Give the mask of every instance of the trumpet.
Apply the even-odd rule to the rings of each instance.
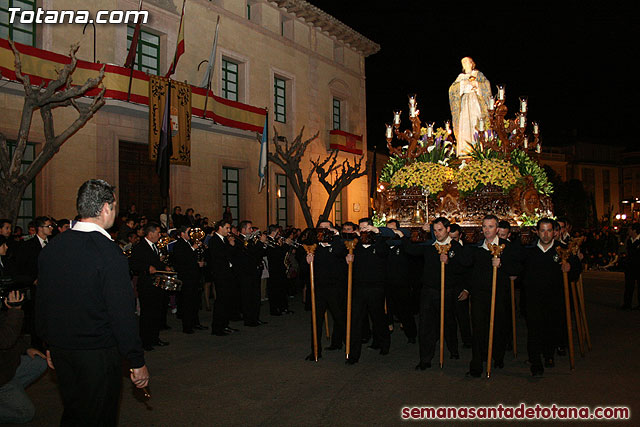
[[[170,255],[168,251],[168,245],[175,240],[168,236],[163,236],[157,241],[156,245],[160,253],[160,259],[163,263],[168,265],[170,262]]]

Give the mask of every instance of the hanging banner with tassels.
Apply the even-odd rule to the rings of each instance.
[[[192,90],[192,114],[202,118],[204,114],[205,101],[208,96],[206,118],[224,126],[255,132],[262,132],[266,115],[266,109],[256,107],[239,102],[230,100],[214,95],[212,91],[194,86],[190,86]],[[57,77],[57,70],[70,62],[69,56],[56,53],[21,44],[14,43],[21,56],[23,73],[30,76],[32,84],[37,85],[42,82],[46,83]],[[76,69],[73,75],[74,82],[79,83],[97,76],[101,67],[105,66],[105,75],[102,84],[106,89],[105,98],[126,101],[131,70],[127,68],[109,64],[105,65],[86,61],[78,60]],[[130,101],[137,104],[149,105],[149,81],[152,76],[134,69],[131,88]],[[14,56],[7,40],[0,38],[0,71],[2,78],[17,81],[14,69]],[[87,92],[86,96],[93,96],[99,93],[99,88]]]
[[[172,150],[171,164],[190,166],[191,136],[191,87],[183,83],[171,80],[171,90],[170,115]],[[168,79],[156,76],[149,76],[149,150],[150,160],[155,162],[157,155],[163,116],[166,102]]]

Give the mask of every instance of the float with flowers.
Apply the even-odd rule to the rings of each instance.
[[[395,111],[393,123],[387,125],[386,136],[390,157],[380,175],[374,208],[377,218],[396,219],[405,227],[419,227],[439,216],[443,216],[467,229],[478,230],[485,215],[492,214],[519,226],[553,214],[551,199],[553,188],[539,162],[540,147],[539,126],[534,122],[532,136],[526,135],[526,100],[521,100],[521,110],[515,119],[505,120],[507,110],[504,104],[504,88],[499,99],[491,98],[487,117],[478,120],[470,150],[465,156],[457,157],[456,141],[449,122],[442,128],[434,129],[433,122],[422,127],[415,95],[409,97],[409,116],[412,128],[400,132],[400,111]],[[394,143],[394,137],[405,143],[400,145]]]

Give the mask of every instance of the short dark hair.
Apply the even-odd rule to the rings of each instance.
[[[268,234],[270,234],[274,232],[275,231],[279,230],[281,227],[279,225],[275,224],[272,224],[268,226]]]
[[[358,224],[365,223],[367,223],[369,225],[373,225],[373,222],[371,218],[367,217],[359,219]]]
[[[334,227],[332,222],[329,220],[321,216],[318,220],[317,223],[316,227],[319,228],[320,224],[325,222],[330,224],[331,229],[332,228]]]
[[[181,225],[181,226],[177,228],[178,233],[181,234],[185,232],[191,228],[191,226],[187,225]]]
[[[12,225],[12,221],[8,219],[2,218],[4,219],[0,219],[0,228],[5,227],[3,226],[7,223],[11,225]]]
[[[441,224],[446,228],[450,227],[450,222],[447,218],[443,217],[438,217],[433,221],[433,225],[437,224],[435,223],[439,223]]]
[[[249,225],[252,225],[252,221],[248,220],[244,220],[240,222],[238,226],[238,229],[241,230],[245,228]]]
[[[556,222],[561,222],[565,224],[565,226],[570,224],[570,222],[567,217],[560,217],[556,219]]]
[[[356,230],[358,226],[354,223],[350,221],[349,221],[342,223],[342,227],[349,226],[350,226],[355,230]]]
[[[144,227],[144,235],[146,236],[150,233],[155,231],[160,228],[160,225],[158,223],[152,222],[148,222]]]
[[[228,224],[231,226],[231,222],[223,219],[218,221],[214,224],[214,231],[216,231],[216,232],[221,228]]]
[[[459,232],[462,236],[463,232],[463,231],[459,224],[455,223],[451,224],[450,225],[450,233],[457,232]]]
[[[56,222],[58,227],[62,227],[70,224],[70,220],[65,218],[61,219]]]
[[[489,214],[485,216],[482,221],[483,223],[486,220],[495,220],[496,224],[499,224],[500,221],[499,221],[498,217],[492,214]]]
[[[555,222],[553,219],[549,218],[542,218],[537,222],[536,227],[536,229],[539,231],[541,227],[542,224],[550,224],[554,230],[555,228]]]
[[[633,223],[631,226],[631,230],[632,228],[635,232],[640,234],[640,223]]]
[[[387,226],[392,223],[394,223],[396,224],[396,228],[400,228],[400,223],[399,221],[395,219],[390,219],[392,220],[388,220],[386,223]]]
[[[98,217],[105,203],[109,204],[113,209],[113,204],[115,201],[115,187],[103,180],[97,179],[91,179],[82,184],[78,191],[76,205],[78,213],[82,218],[94,218]]]
[[[8,244],[8,238],[3,235],[0,235],[0,246],[5,245],[3,244]]]
[[[39,216],[34,219],[35,227],[37,228],[45,226],[45,223],[48,221],[52,222],[50,218],[45,216]]]
[[[502,220],[498,222],[498,228],[500,228],[505,229],[510,231],[510,224],[509,222],[505,220]]]
[[[135,231],[131,231],[129,232],[128,232],[126,237],[127,237],[128,240],[131,236],[137,236],[137,232]]]

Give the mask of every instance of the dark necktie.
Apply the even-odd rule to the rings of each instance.
[[[155,254],[158,255],[159,253],[158,249],[155,243],[152,246]]]

